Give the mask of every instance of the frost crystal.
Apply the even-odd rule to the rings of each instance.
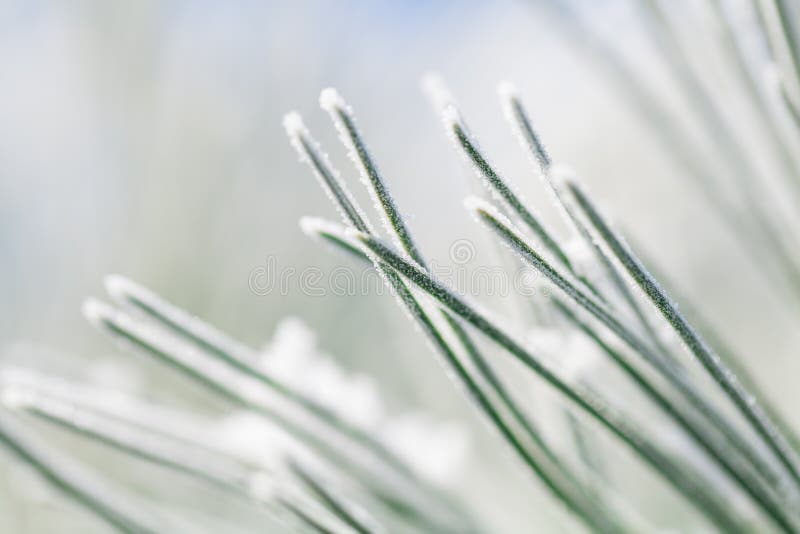
[[[421,84],[423,90],[430,100],[433,105],[435,110],[440,111],[448,106],[452,106],[455,102],[454,98],[440,75],[436,73],[428,73],[422,77]]]
[[[349,111],[348,107],[343,99],[335,88],[326,88],[321,91],[319,102],[320,106],[326,111],[333,112],[338,109]]]
[[[316,238],[321,234],[326,234],[337,235],[342,234],[342,227],[323,218],[317,217],[304,216],[300,219],[299,224],[303,232],[309,237]]]
[[[303,123],[301,115],[297,111],[293,111],[286,114],[283,120],[283,124],[288,136],[292,139],[299,135],[307,133],[307,129]]]
[[[508,81],[503,81],[498,84],[498,93],[503,100],[505,101],[518,98],[518,90],[512,82]]]

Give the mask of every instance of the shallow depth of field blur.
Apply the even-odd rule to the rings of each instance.
[[[592,64],[538,14],[533,1],[372,2],[278,1],[73,2],[4,0],[0,6],[0,361],[135,390],[144,397],[203,413],[223,413],[228,407],[148,358],[124,353],[87,324],[79,310],[85,296],[102,294],[102,277],[111,272],[127,275],[256,348],[268,342],[282,317],[298,317],[316,332],[318,345],[346,368],[373,376],[392,411],[426,411],[464,424],[470,446],[451,482],[499,532],[567,532],[576,527],[479,419],[448,380],[423,339],[388,294],[376,295],[375,285],[344,295],[327,287],[331,272],[354,263],[302,235],[296,221],[303,215],[337,216],[287,141],[280,122],[287,111],[298,110],[363,201],[356,174],[318,102],[319,90],[335,86],[355,109],[362,131],[423,250],[439,264],[452,264],[455,243],[462,239],[483,252],[494,246],[462,208],[462,198],[476,187],[471,171],[454,151],[420,86],[420,77],[431,70],[443,75],[492,160],[549,220],[560,222],[500,113],[495,84],[508,78],[517,84],[555,160],[570,164],[633,242],[660,264],[747,359],[753,373],[779,406],[796,406],[798,310],[763,282],[688,179]],[[32,426],[106,478],[157,504],[233,517],[241,510],[199,485],[44,425]],[[107,527],[59,496],[4,453],[0,457],[0,532],[104,532]],[[591,19],[623,47],[679,114],[683,105],[643,37],[626,0],[584,3]],[[680,522],[687,506],[624,450],[608,465],[622,494],[631,495],[638,510],[655,521]],[[714,50],[693,27],[702,25],[704,14],[689,4],[686,35],[714,64]],[[707,74],[734,107],[739,97],[713,69]],[[269,285],[261,275],[266,271],[287,277],[285,286]],[[788,420],[800,425],[798,412],[785,410]],[[470,262],[487,261],[480,252]],[[542,396],[531,390],[530,403]],[[547,410],[532,411],[546,420]]]

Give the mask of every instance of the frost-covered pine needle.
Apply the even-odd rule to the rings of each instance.
[[[658,350],[675,366],[680,366],[661,341],[655,329],[643,312],[605,253],[591,237],[586,227],[576,216],[573,208],[561,190],[559,173],[563,172],[564,166],[554,168],[552,161],[543,144],[533,127],[532,122],[514,86],[509,82],[504,82],[501,86],[499,92],[506,119],[518,136],[520,143],[529,153],[537,163],[546,188],[568,224],[589,249],[593,251],[603,270],[626,305],[633,313],[654,346]],[[588,289],[593,289],[593,285],[587,285]],[[599,296],[595,290],[595,296]]]
[[[359,478],[368,488],[402,503],[422,516],[430,516],[432,521],[452,521],[452,511],[446,507],[446,502],[431,488],[416,478],[408,478],[408,470],[396,471],[371,449],[347,439],[298,410],[291,404],[282,401],[247,377],[239,374],[218,361],[173,337],[156,325],[149,325],[134,318],[99,301],[89,299],[83,309],[90,321],[126,345],[155,357],[232,402],[262,415],[295,437],[301,450],[308,447],[328,463],[329,467],[340,472],[343,476]]]
[[[519,456],[565,504],[591,525],[608,525],[602,530],[615,531],[608,513],[597,510],[592,502],[586,498],[585,490],[579,487],[577,480],[547,447],[531,425],[529,420],[516,405],[460,324],[446,310],[441,310],[445,322],[469,356],[479,373],[535,444],[538,452],[524,446],[482,387],[467,369],[420,304],[396,274],[378,260],[373,264],[384,276],[390,288],[412,318],[427,335],[431,343],[442,357],[444,365],[449,370],[490,423],[509,443],[511,447]],[[383,211],[388,228],[400,245],[418,265],[424,266],[425,262],[404,226],[395,228],[393,221],[401,219],[374,165],[372,171],[365,183],[377,200],[376,207]],[[318,219],[303,218],[300,225],[307,234],[321,237],[351,253],[358,248],[341,238],[335,226]],[[343,195],[331,195],[333,202],[346,204],[336,206],[341,212],[348,215],[353,229],[367,228],[357,207],[348,205],[353,200]],[[315,173],[333,177],[324,187],[335,190],[344,190],[344,185],[338,183],[338,174],[335,170],[315,169]],[[343,105],[335,95],[329,94],[330,106]],[[370,166],[370,158],[362,144],[362,155],[369,161],[364,167]],[[549,471],[546,465],[549,461],[553,464]],[[564,479],[559,483],[558,476]],[[544,458],[535,458],[543,454]],[[323,164],[329,166],[326,160]]]
[[[480,150],[468,130],[457,109],[451,105],[443,111],[443,119],[445,126],[459,149],[463,150],[479,178],[486,184],[489,189],[506,203],[514,214],[519,217],[542,242],[548,250],[568,268],[573,271],[571,262],[549,230],[545,228],[539,217],[526,207],[523,201],[497,173]]]
[[[110,525],[122,532],[130,534],[155,534],[160,531],[157,520],[150,514],[132,505],[110,488],[101,484],[82,470],[71,460],[51,450],[21,429],[19,423],[4,411],[0,411],[0,443],[55,487],[74,500],[103,519]]]
[[[393,467],[406,473],[406,466],[380,443],[367,433],[351,424],[329,409],[268,372],[260,366],[255,351],[245,346],[208,324],[182,310],[140,285],[119,275],[113,275],[106,278],[106,286],[111,296],[122,305],[134,308],[182,339],[194,344],[211,355],[219,357],[222,361],[249,377],[271,389],[294,408],[312,418],[318,423],[370,449]]]
[[[711,486],[660,449],[626,419],[622,413],[614,409],[593,392],[575,384],[567,384],[541,361],[533,355],[502,328],[430,275],[404,259],[374,237],[352,230],[341,229],[338,238],[362,244],[367,252],[377,260],[384,262],[406,279],[424,291],[506,350],[525,366],[540,376],[579,408],[585,411],[632,449],[654,469],[675,486],[696,508],[721,527],[738,533],[745,522],[735,518],[735,512],[724,505],[721,498]]]
[[[284,117],[284,126],[290,141],[299,155],[301,160],[309,164],[322,187],[332,199],[335,207],[339,210],[345,222],[353,223],[358,229],[369,232],[370,229],[363,214],[356,205],[351,195],[342,182],[336,170],[330,163],[327,155],[321,151],[317,142],[311,137],[300,116],[297,112],[291,112]]]
[[[711,456],[717,462],[763,505],[767,506],[768,497],[758,490],[757,482],[748,482],[751,478],[748,472],[742,471],[728,461],[728,457],[734,450],[745,457],[770,483],[780,479],[749,445],[733,431],[733,427],[720,412],[713,407],[696,388],[664,361],[623,324],[615,315],[578,288],[531,248],[518,231],[491,205],[478,199],[470,199],[468,206],[477,216],[479,220],[500,236],[521,257],[541,272],[568,296],[607,327],[632,349],[639,353],[656,369],[715,427],[716,431],[725,436],[734,449],[719,448],[712,436],[706,436],[707,431],[676,411],[671,405],[651,388],[644,388],[647,393],[685,428]]]
[[[329,88],[323,90],[320,96],[320,106],[329,113],[340,135],[341,140],[349,150],[349,155],[361,172],[363,182],[367,185],[377,206],[381,207],[381,213],[385,228],[392,235],[396,237],[401,249],[410,251],[412,258],[421,257],[401,215],[389,191],[381,177],[376,164],[370,154],[355,124],[355,118],[351,109],[335,89]]]
[[[526,473],[531,474],[588,530],[605,533],[640,532],[613,486],[613,470],[597,468],[608,448],[618,444],[632,453],[720,532],[747,533],[772,528],[789,533],[800,533],[800,463],[793,433],[752,395],[751,379],[738,380],[739,357],[719,357],[690,321],[603,216],[573,176],[556,163],[537,133],[516,89],[506,81],[498,87],[504,113],[573,234],[567,240],[556,236],[488,158],[466,125],[441,78],[429,74],[422,82],[453,141],[503,211],[479,198],[467,199],[468,211],[558,291],[532,325],[514,319],[508,310],[490,310],[449,288],[430,267],[356,123],[354,111],[333,88],[322,91],[319,104],[330,115],[389,238],[383,241],[297,113],[286,114],[283,125],[294,149],[311,170],[341,216],[345,227],[316,218],[302,218],[302,231],[373,266],[439,358],[446,372]],[[90,298],[83,307],[88,320],[126,348],[150,355],[226,400],[237,411],[219,421],[193,421],[183,413],[121,402],[106,392],[7,369],[0,370],[0,392],[6,408],[52,424],[123,453],[220,488],[261,507],[278,510],[287,529],[337,534],[399,532],[494,532],[474,519],[463,502],[410,452],[371,381],[359,382],[314,350],[286,350],[278,335],[261,354],[125,277],[108,276],[106,286],[117,307]],[[751,53],[729,3],[715,0],[703,11],[720,24],[720,33],[707,38],[719,46],[758,119],[758,131],[745,131],[743,119],[729,108],[727,95],[711,86],[711,74],[700,68],[671,3],[655,0],[636,2],[633,11],[681,96],[690,118],[673,113],[625,48],[568,2],[538,2],[564,36],[590,54],[683,172],[778,287],[790,286],[800,296],[800,258],[793,250],[791,218],[770,188],[758,155],[773,158],[777,184],[798,191],[800,162],[792,152],[800,138],[800,26],[795,19],[800,8],[789,0],[751,0],[759,16],[747,26],[760,40],[760,55]],[[20,431],[16,416],[0,412],[0,442],[67,494],[123,532],[163,532],[163,525],[132,503],[102,487]],[[555,390],[552,409],[570,425],[566,452],[526,404],[518,381],[529,379]],[[601,358],[646,404],[619,398],[593,375]],[[697,368],[712,378],[736,411],[717,405],[714,393],[693,373]],[[509,370],[494,364],[495,351],[510,357],[518,380],[506,380]],[[592,371],[571,372],[564,363],[578,360],[592,359]],[[663,431],[648,420],[651,408],[666,421]],[[710,142],[704,148],[692,141],[693,126]],[[701,366],[679,360],[682,348],[692,353]],[[418,428],[411,441],[429,443]],[[439,456],[423,444],[419,450],[435,460]],[[347,411],[346,403],[370,406]]]
[[[800,469],[797,462],[796,454],[789,445],[787,440],[763,411],[754,397],[742,387],[737,378],[724,364],[711,348],[700,336],[679,311],[676,305],[663,290],[625,243],[611,228],[576,182],[568,182],[568,188],[592,225],[635,282],[641,288],[703,366],[731,400],[777,457],[794,480],[800,487]]]

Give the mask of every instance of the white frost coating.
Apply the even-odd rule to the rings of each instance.
[[[105,329],[106,327],[105,320],[113,320],[118,312],[110,305],[96,298],[90,297],[85,300],[82,306],[82,312],[84,316],[91,324],[100,329]]]
[[[355,127],[356,120],[352,110],[334,88],[329,88],[322,91],[320,98],[320,106],[328,112],[339,134],[339,138],[347,150],[348,156],[358,170],[363,184],[367,189],[373,202],[374,208],[378,214],[387,233],[391,238],[398,250],[404,251],[403,243],[391,221],[387,210],[397,210],[393,203],[389,188],[382,180],[377,164],[367,152],[363,139]],[[375,232],[368,227],[371,233]]]
[[[319,99],[319,103],[322,109],[330,113],[332,113],[338,110],[343,110],[349,113],[350,109],[349,108],[344,100],[335,88],[326,88],[321,91]]]
[[[364,232],[358,230],[354,228],[343,228],[339,227],[339,232],[342,237],[347,240],[354,243],[354,244],[365,243],[370,240],[370,235]]]
[[[471,195],[465,198],[464,203],[465,208],[474,215],[475,215],[480,222],[481,218],[479,214],[484,213],[495,219],[503,225],[515,231],[515,233],[520,233],[515,230],[513,225],[509,218],[507,217],[494,205],[482,198],[474,195]]]
[[[353,208],[365,225],[371,232],[371,226],[367,218],[350,193],[346,185],[341,179],[339,172],[331,163],[327,153],[323,152],[319,144],[310,134],[298,113],[293,112],[286,115],[283,122],[291,144],[299,155],[300,161],[309,165],[315,177],[346,224],[351,224],[348,213],[344,210],[327,180],[325,174],[329,175],[346,200]],[[340,135],[343,135],[338,122],[336,122]]]
[[[467,131],[466,126],[458,109],[455,105],[450,104],[444,107],[441,112],[441,116],[445,126],[449,132],[456,126],[460,126],[466,133]]]
[[[344,232],[342,226],[320,217],[308,216],[304,216],[300,218],[299,223],[301,229],[307,236],[317,239],[321,234],[325,233],[344,236]]]
[[[104,285],[109,295],[117,302],[124,302],[131,296],[143,297],[143,300],[152,300],[155,296],[152,292],[139,285],[127,278],[123,276],[115,274],[109,274],[104,279]]]
[[[283,119],[283,125],[288,136],[291,138],[308,133],[308,131],[303,122],[301,115],[297,111],[293,111],[286,114]]]
[[[353,228],[343,226],[322,218],[305,216],[300,219],[300,226],[302,231],[311,238],[318,239],[325,234],[335,237],[356,249],[362,251],[371,257],[371,251],[362,243],[369,235]]]
[[[111,274],[104,277],[104,285],[110,297],[119,304],[124,305],[128,303],[132,300],[137,300],[156,308],[164,301],[150,290],[121,275]]]
[[[504,102],[506,102],[514,99],[518,99],[518,89],[512,82],[504,80],[499,83],[497,89],[499,95]]]
[[[464,198],[463,204],[465,208],[469,211],[484,211],[490,213],[496,208],[493,205],[484,199],[476,195],[470,195]]]
[[[443,110],[445,107],[456,104],[454,98],[446,85],[442,76],[437,73],[426,73],[421,80],[421,85],[422,89],[433,105],[436,111]]]
[[[522,146],[526,148],[526,152],[530,152],[527,149],[528,142],[521,130],[517,122],[513,107],[514,101],[519,99],[519,95],[518,90],[514,84],[508,81],[501,81],[497,88],[501,103],[501,105],[505,119],[509,122],[518,139]],[[536,158],[533,154],[529,154],[537,164]]]

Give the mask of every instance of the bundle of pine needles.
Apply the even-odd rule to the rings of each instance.
[[[374,202],[374,214],[364,212],[297,113],[287,114],[284,124],[289,140],[342,217],[339,224],[316,218],[301,219],[302,231],[378,271],[398,303],[424,335],[449,376],[523,468],[591,532],[640,532],[654,527],[633,512],[624,495],[611,488],[602,469],[601,434],[628,451],[673,489],[705,522],[703,527],[727,533],[773,531],[800,532],[800,441],[746,371],[743,358],[724,345],[695,313],[684,314],[676,303],[676,295],[626,243],[572,171],[553,163],[516,89],[506,82],[498,90],[505,117],[564,219],[570,235],[566,240],[550,229],[491,162],[439,78],[428,77],[425,84],[457,152],[463,156],[490,195],[465,199],[465,208],[526,267],[539,273],[555,290],[551,299],[527,299],[537,310],[536,326],[561,335],[564,353],[538,348],[521,338],[515,308],[488,309],[437,278],[411,232],[357,126],[353,111],[334,89],[323,90],[320,99]],[[213,424],[175,424],[180,415],[135,399],[116,404],[111,393],[27,371],[6,369],[0,383],[5,408],[41,419],[125,453],[188,475],[267,511],[292,530],[319,532],[470,532],[493,531],[383,436],[264,364],[258,353],[130,280],[113,275],[106,284],[115,306],[92,299],[83,308],[89,321],[129,350],[150,355],[255,417],[259,424],[279,431],[275,449],[253,458],[221,442]],[[781,214],[768,209],[760,177],[728,119],[693,66],[665,2],[645,0],[636,7],[704,131],[720,146],[732,184],[719,182],[670,113],[633,71],[623,54],[567,4],[542,3],[564,34],[594,57],[644,120],[648,121],[744,247],[758,257],[772,285],[800,298],[800,257],[791,250]],[[760,0],[755,21],[772,66],[772,77],[765,81],[748,59],[726,4],[716,0],[709,4],[735,75],[757,111],[789,195],[800,191],[796,146],[800,125],[800,35],[796,26],[797,6],[786,0]],[[29,435],[11,413],[0,413],[0,441],[61,490],[123,532],[181,531],[180,523],[135,506]],[[509,358],[518,374],[535,376],[562,398],[580,460],[554,446],[535,419],[518,387],[498,367],[498,358]],[[583,340],[582,349],[606,360],[637,393],[628,403],[566,369],[569,339]],[[638,403],[645,403],[670,424],[658,429],[641,420]],[[679,435],[684,447],[669,446],[667,435]]]

